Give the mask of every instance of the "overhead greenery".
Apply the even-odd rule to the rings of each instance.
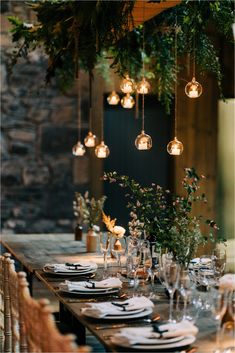
[[[217,52],[208,34],[208,25],[225,36],[230,41],[232,37],[232,25],[234,21],[233,4],[232,0],[195,1],[185,0],[180,4],[165,11],[145,23],[145,53],[142,49],[143,39],[143,25],[130,31],[133,22],[132,13],[135,1],[113,1],[99,0],[95,1],[43,0],[35,0],[27,3],[37,15],[37,23],[33,24],[26,23],[18,18],[14,17],[8,18],[12,25],[12,41],[18,44],[18,48],[13,55],[13,63],[16,63],[18,57],[27,56],[28,52],[38,47],[42,47],[48,56],[48,65],[46,75],[46,83],[54,76],[58,79],[62,88],[66,90],[72,83],[79,67],[90,72],[97,66],[104,68],[105,62],[121,76],[128,72],[135,79],[139,79],[142,74],[142,58],[146,64],[146,74],[152,81],[154,90],[169,112],[170,104],[174,94],[174,87],[176,75],[174,41],[176,27],[178,32],[177,48],[180,64],[178,78],[181,79],[180,72],[184,66],[184,60],[185,54],[189,53],[192,61],[195,53],[197,76],[206,71],[210,71],[216,75],[220,88],[222,75]],[[195,41],[195,52],[193,49]]]

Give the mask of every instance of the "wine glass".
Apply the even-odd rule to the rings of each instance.
[[[110,248],[110,234],[106,232],[101,232],[100,235],[100,248],[103,254],[104,262],[104,276],[103,274],[104,278],[107,272],[107,254]]]
[[[126,248],[126,239],[123,235],[123,237],[117,237],[113,236],[111,242],[111,251],[114,256],[115,256],[117,260],[118,272],[121,273],[121,256],[125,254]]]
[[[176,288],[177,290],[179,279],[180,268],[179,264],[172,259],[168,259],[170,260],[165,261],[163,266],[163,270],[164,282],[166,289],[167,289],[170,296],[170,304],[169,317],[168,322],[175,322],[175,320],[173,320],[172,311],[173,313],[173,299]]]
[[[151,254],[149,241],[145,240],[143,241],[142,241],[139,249],[140,257],[138,265],[136,272],[136,277],[137,275],[139,285],[141,286],[144,291],[147,289],[146,285],[148,281],[149,277],[150,279],[152,275],[152,258]]]
[[[184,320],[188,319],[187,314],[187,305],[188,299],[191,293],[191,289],[192,285],[189,275],[188,271],[186,270],[182,270],[180,271],[179,280],[179,291],[184,300],[183,315],[182,319]]]
[[[216,350],[213,352],[220,352],[220,330],[222,319],[225,313],[227,308],[228,296],[226,292],[220,292],[216,290],[212,290],[211,293],[211,310],[213,315],[216,322],[217,329],[216,332]]]
[[[224,273],[225,268],[226,264],[226,250],[224,249],[220,249],[216,248],[214,251],[213,257],[213,261],[215,277],[217,280],[218,281],[219,279]]]

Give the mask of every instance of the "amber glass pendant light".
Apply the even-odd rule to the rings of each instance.
[[[82,156],[84,155],[86,151],[84,146],[81,142],[81,96],[80,83],[80,79],[78,78],[78,115],[78,142],[73,146],[72,151],[73,155],[76,156]]]
[[[151,137],[147,134],[145,133],[144,128],[144,95],[142,95],[142,129],[140,134],[136,137],[135,141],[135,145],[138,150],[147,150],[151,149],[152,145],[152,141]]]
[[[107,98],[107,101],[109,105],[117,105],[119,103],[120,99],[119,95],[114,91],[112,91]]]
[[[96,135],[92,133],[92,75],[90,71],[89,76],[89,131],[87,135],[84,140],[84,142],[85,146],[90,148],[91,147],[95,147],[96,143]]]
[[[175,113],[174,122],[175,136],[173,140],[168,143],[167,147],[167,151],[170,155],[177,156],[181,155],[183,151],[183,144],[177,138],[177,68],[178,70],[177,65],[177,16],[176,18],[175,38],[175,69],[176,73],[175,86]]]
[[[121,99],[121,104],[123,108],[129,109],[133,108],[134,104],[135,106],[135,101],[133,97],[128,93]]]
[[[185,89],[185,94],[190,98],[197,98],[201,96],[203,89],[202,90],[202,85],[198,82],[196,81],[195,74],[195,53],[196,55],[195,48],[195,35],[194,33],[193,44],[193,77],[191,81],[186,84]]]
[[[95,150],[95,154],[97,157],[98,158],[103,159],[108,157],[110,153],[110,151],[107,145],[105,144],[104,139],[104,135],[103,118],[103,113],[101,113],[101,143],[96,146]]]
[[[121,81],[120,88],[122,92],[126,94],[134,92],[135,86],[134,81],[130,78],[128,74],[126,74],[125,78]]]

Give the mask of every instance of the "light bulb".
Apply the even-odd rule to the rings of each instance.
[[[151,149],[152,145],[152,140],[150,136],[146,134],[144,130],[143,131],[142,129],[141,134],[138,135],[135,140],[135,145],[138,150],[147,150]]]
[[[141,81],[137,84],[137,92],[140,94],[148,94],[150,90],[150,85],[149,83],[145,78],[144,76]]]
[[[109,149],[107,145],[105,145],[104,141],[100,141],[102,142],[100,144],[96,146],[95,153],[98,158],[106,158],[108,157],[110,153]]]
[[[121,104],[123,108],[129,109],[133,108],[133,107],[135,103],[135,101],[133,97],[128,93],[121,99]]]
[[[197,98],[201,96],[202,92],[202,85],[196,81],[195,76],[194,78],[193,76],[192,81],[188,82],[186,86],[185,87],[185,91],[186,95],[190,98]]]
[[[73,146],[72,151],[73,155],[76,156],[82,156],[84,155],[86,151],[84,146],[79,140],[76,145]]]
[[[181,155],[183,151],[184,148],[182,143],[176,138],[178,137],[174,137],[174,140],[170,141],[167,146],[167,152],[171,155],[178,156],[176,155]]]
[[[112,91],[107,98],[107,101],[109,105],[116,105],[118,104],[120,99],[118,95],[115,91]]]
[[[96,135],[94,135],[90,130],[84,140],[84,143],[86,147],[94,147],[96,144]]]
[[[128,76],[130,75],[126,75],[126,76],[122,81],[120,85],[120,88],[122,92],[126,94],[128,93],[132,93],[134,90],[134,81]]]

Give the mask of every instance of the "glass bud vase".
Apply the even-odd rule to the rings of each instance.
[[[74,240],[77,241],[82,241],[83,229],[83,227],[79,224],[78,223],[74,229]]]

